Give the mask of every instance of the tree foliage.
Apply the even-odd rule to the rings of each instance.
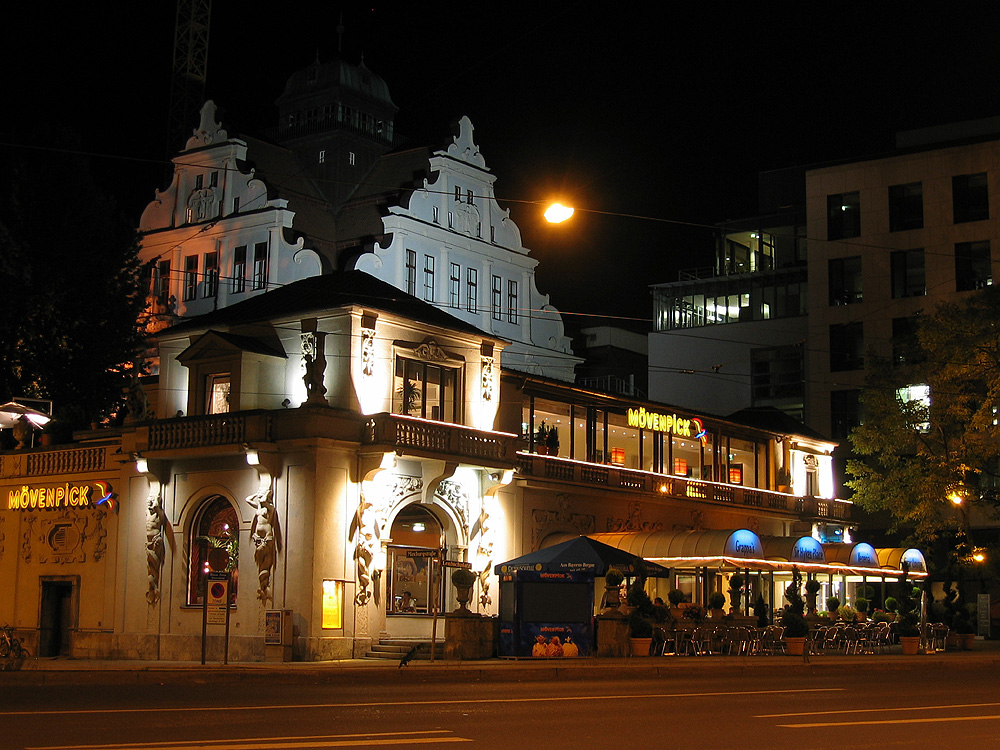
[[[910,529],[917,541],[929,542],[943,532],[965,527],[971,508],[996,508],[1000,436],[997,407],[1000,402],[1000,287],[990,286],[970,297],[965,304],[943,303],[930,315],[922,317],[913,340],[902,355],[902,362],[893,363],[874,358],[862,397],[864,423],[851,432],[850,440],[860,459],[849,461],[847,467],[854,500],[869,511],[889,511],[895,529]],[[917,384],[929,385],[929,403],[901,389]],[[948,498],[958,492],[966,503],[960,516]]]
[[[0,399],[24,396],[53,399],[56,420],[68,428],[76,428],[109,414],[120,402],[130,366],[142,340],[136,322],[145,301],[139,287],[140,272],[136,231],[114,202],[96,186],[74,136],[64,132],[35,129],[29,141],[14,134],[1,137],[5,145],[0,165],[0,330]]]

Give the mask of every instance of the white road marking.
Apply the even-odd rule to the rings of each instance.
[[[123,743],[92,745],[68,745],[32,747],[27,750],[280,750],[284,748],[300,748],[315,747],[326,748],[375,745],[424,744],[435,742],[460,742],[473,741],[469,738],[440,735],[451,734],[450,730],[417,730],[404,732],[362,733],[331,735],[213,740],[169,741],[142,743]],[[431,737],[425,735],[439,735]]]
[[[961,708],[978,708],[990,706],[1000,706],[1000,702],[979,703],[957,704],[930,706],[918,706],[882,708],[852,709],[801,712],[757,715],[753,718],[782,718],[800,716],[815,716],[841,714],[854,714],[875,712],[879,713],[893,711],[912,711],[947,710]]]
[[[1000,720],[1000,715],[985,715],[981,716],[967,716],[924,718],[906,718],[887,720],[850,721],[840,722],[823,722],[792,724],[779,724],[778,727],[794,728],[852,727],[866,725],[884,725],[936,723],[967,721],[979,721]]]
[[[557,702],[653,699],[714,697],[842,692],[847,688],[816,688],[812,689],[788,689],[753,691],[725,691],[694,693],[599,695],[591,696],[549,696],[514,698],[459,699],[410,701],[347,702],[343,703],[240,706],[215,705],[211,706],[129,708],[81,709],[55,709],[35,711],[1,711],[0,716],[21,716],[156,713],[192,712],[245,711],[339,708],[360,708],[414,706]]]

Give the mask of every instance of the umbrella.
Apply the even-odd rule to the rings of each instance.
[[[0,428],[12,428],[23,417],[36,428],[41,428],[51,420],[50,416],[43,412],[23,405],[13,401],[0,405]]]

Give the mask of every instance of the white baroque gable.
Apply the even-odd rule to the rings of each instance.
[[[565,380],[573,380],[573,367],[581,361],[574,356],[559,313],[535,287],[536,260],[532,259],[508,210],[500,207],[493,192],[496,176],[491,173],[473,137],[474,127],[467,116],[458,121],[458,133],[445,149],[434,152],[429,160],[430,177],[397,205],[390,206],[382,221],[387,245],[375,244],[371,252],[360,255],[352,266],[438,306],[454,316],[513,343],[503,363]]]

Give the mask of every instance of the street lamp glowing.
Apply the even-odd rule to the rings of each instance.
[[[544,217],[551,223],[560,223],[569,219],[574,214],[574,208],[561,205],[560,203],[553,203],[544,213]]]
[[[952,492],[948,498],[954,505],[958,506],[962,505],[963,501],[963,497],[957,492]]]

